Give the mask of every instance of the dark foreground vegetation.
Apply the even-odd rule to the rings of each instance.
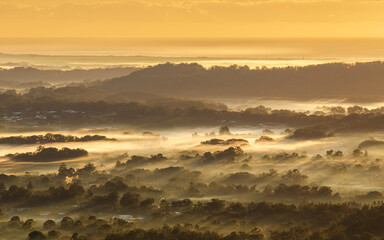
[[[313,183],[326,181],[330,178],[341,178],[348,175],[360,184],[371,181],[382,174],[378,160],[357,149],[350,154],[339,150],[329,150],[311,157],[303,153],[280,153],[251,156],[239,147],[229,147],[223,150],[212,152],[193,152],[183,151],[180,155],[166,156],[161,153],[149,156],[131,155],[124,154],[107,158],[116,164],[106,171],[104,166],[97,167],[94,163],[89,163],[76,168],[61,164],[58,171],[42,174],[27,172],[21,175],[0,174],[0,234],[8,239],[129,240],[187,239],[212,240],[256,240],[260,239],[283,240],[348,240],[377,240],[384,236],[383,224],[384,206],[384,197],[380,191],[355,192],[355,194],[339,193],[329,186]],[[308,161],[307,167],[302,170],[294,169],[279,171],[275,169],[261,172],[253,167],[255,162],[273,163],[286,162],[292,163]],[[63,154],[67,151],[72,154],[87,153],[83,150],[53,149],[40,148],[34,153],[20,154],[14,156],[41,159],[52,159],[52,154]],[[211,174],[208,169],[222,168],[223,173],[217,175]],[[320,170],[325,176],[312,176]],[[351,158],[355,161],[341,162],[346,158]],[[29,216],[41,216],[35,218]]]
[[[287,226],[285,230],[270,230],[268,234],[264,235],[256,225],[250,231],[234,231],[228,234],[221,234],[217,232],[206,230],[198,225],[186,223],[182,224],[176,224],[173,226],[165,225],[159,228],[145,229],[137,228],[134,223],[120,219],[99,219],[93,215],[80,217],[79,219],[73,219],[69,217],[65,217],[57,223],[51,220],[41,223],[36,223],[32,218],[25,221],[20,220],[17,216],[13,217],[10,221],[2,224],[5,233],[11,232],[28,235],[28,239],[32,240],[53,239],[69,239],[73,240],[77,239],[82,240],[94,239],[117,240],[166,240],[170,239],[181,240],[189,239],[192,240],[261,240],[265,239],[276,240],[377,240],[383,235],[383,229],[382,222],[378,221],[383,210],[383,205],[357,207],[352,204],[332,205],[327,204],[321,205],[303,205],[299,207],[288,206],[283,204],[278,206],[265,203],[257,204],[250,203],[243,209],[247,212],[250,211],[253,216],[260,214],[291,214],[295,212],[300,212],[304,214],[316,215],[318,217],[306,218],[318,223],[323,228],[320,230],[309,230],[312,226],[308,223],[303,226],[291,227]],[[217,219],[219,219],[225,216],[235,219],[237,218],[231,213],[225,213],[225,210],[216,209],[215,213],[208,214]],[[339,216],[329,216],[330,220],[321,212],[330,210]],[[218,224],[220,220],[214,220],[213,224]],[[241,220],[237,223],[243,224]]]
[[[187,199],[168,201],[164,199],[156,203],[151,199],[142,200],[139,194],[127,192],[120,197],[115,193],[111,193],[104,197],[94,197],[88,196],[91,206],[100,206],[116,211],[117,207],[123,212],[145,214],[149,220],[128,220],[115,217],[111,218],[100,217],[90,214],[84,215],[74,218],[66,216],[54,221],[49,219],[44,221],[30,219],[24,220],[17,216],[5,219],[0,223],[0,230],[3,236],[13,237],[21,234],[29,239],[71,239],[142,240],[175,239],[180,240],[188,239],[195,240],[255,240],[259,239],[284,240],[310,240],[315,239],[334,240],[367,240],[381,239],[384,234],[382,216],[384,212],[384,206],[382,202],[376,202],[364,205],[354,202],[349,202],[337,204],[325,203],[309,203],[298,205],[290,205],[282,203],[254,202],[229,202],[217,199],[195,202]],[[68,190],[63,189],[59,191],[68,191],[66,200],[71,199],[80,194],[88,194],[78,185],[71,185]],[[156,227],[150,228],[145,227],[151,225]],[[163,226],[158,222],[167,223]],[[44,199],[45,203],[51,202]]]

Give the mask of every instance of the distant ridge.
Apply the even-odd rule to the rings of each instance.
[[[52,70],[54,69],[44,70],[31,67],[16,67],[9,69],[0,69],[0,82],[41,82],[54,83],[77,82],[87,80],[103,80],[111,78],[123,76],[131,73],[134,71],[138,70],[138,68],[132,67],[119,67],[109,68],[87,69],[59,70]]]
[[[134,91],[143,91],[172,96],[215,98],[220,97],[230,98],[235,97],[268,97],[311,98],[334,97],[340,98],[377,97],[384,97],[384,62],[375,62],[348,64],[342,63],[336,63],[298,67],[275,68],[267,69],[262,68],[254,69],[239,66],[221,67],[214,67],[207,69],[196,63],[188,64],[174,64],[168,63],[150,67],[134,72],[129,75],[109,80],[95,84],[95,86],[117,92],[129,90]]]

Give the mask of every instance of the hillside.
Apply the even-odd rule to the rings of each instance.
[[[380,98],[384,97],[384,62],[371,62],[369,63],[357,63],[352,65],[340,63],[307,66],[303,67],[271,68],[251,69],[247,67],[232,66],[228,67],[214,67],[206,69],[197,64],[180,64],[176,65],[168,63],[146,68],[132,73],[126,76],[109,80],[95,84],[95,87],[106,89],[116,92],[129,90],[134,91],[142,91],[173,96],[214,98],[219,97],[231,98],[236,97],[268,97],[291,98],[323,98],[327,97],[338,98],[354,98],[365,99]]]
[[[22,82],[47,82],[49,83],[76,82],[87,80],[102,80],[111,78],[120,77],[131,73],[137,70],[137,68],[129,67],[121,68],[117,67],[113,68],[87,69],[77,69],[64,71],[62,70],[46,70],[29,67],[17,67],[10,69],[0,69],[0,83],[6,83],[6,85],[15,84]]]

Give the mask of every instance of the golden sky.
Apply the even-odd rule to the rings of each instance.
[[[36,37],[40,38],[51,37],[86,37],[141,38],[262,38],[342,37],[384,37],[384,0],[0,0],[0,38]]]

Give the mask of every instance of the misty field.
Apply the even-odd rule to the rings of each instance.
[[[186,240],[255,240],[260,239],[283,240],[307,240],[378,239],[384,235],[383,214],[384,209],[383,180],[384,113],[381,76],[384,71],[384,62],[366,62],[352,64],[338,63],[280,68],[250,68],[246,66],[215,66],[207,68],[195,63],[174,64],[170,63],[137,68],[125,67],[90,69],[56,69],[15,67],[0,70],[0,81],[3,85],[0,95],[0,239],[33,240],[55,239],[66,240]],[[349,79],[350,85],[345,85],[345,79]]]

